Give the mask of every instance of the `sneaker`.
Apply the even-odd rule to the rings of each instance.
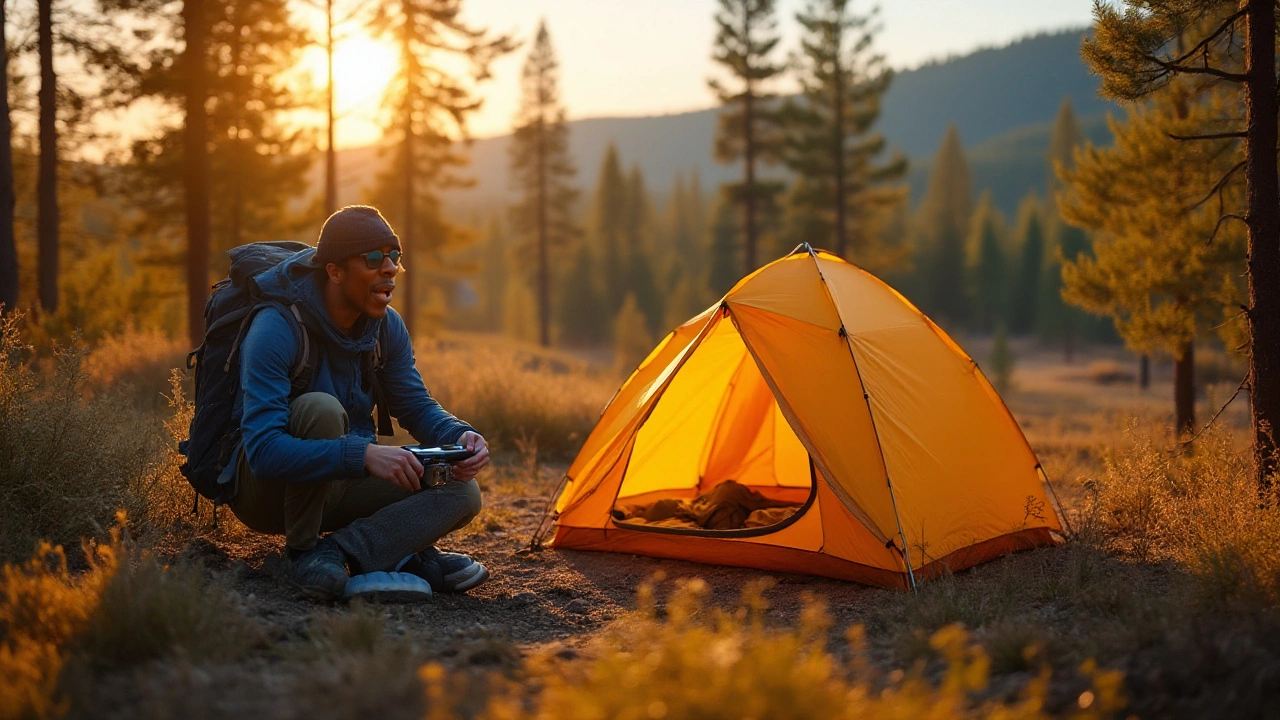
[[[464,554],[440,551],[433,547],[407,557],[395,568],[396,571],[410,573],[426,580],[435,592],[464,592],[479,585],[488,579],[489,573],[485,567]]]
[[[343,596],[349,577],[345,555],[336,541],[327,537],[319,540],[313,549],[295,554],[290,553],[290,574],[292,582],[308,597],[323,600],[335,600]]]

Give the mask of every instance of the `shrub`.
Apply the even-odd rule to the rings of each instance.
[[[159,330],[141,331],[130,328],[123,333],[107,336],[88,352],[84,365],[87,388],[96,394],[115,389],[126,389],[147,408],[162,408],[167,391],[171,390],[170,370],[184,366],[187,350],[186,341],[172,338]]]
[[[545,689],[536,701],[532,717],[581,718],[669,718],[746,717],[833,718],[966,718],[970,717],[1041,718],[1049,678],[1044,674],[1028,686],[1022,698],[1010,705],[974,699],[987,688],[990,660],[959,625],[947,625],[931,636],[928,643],[947,665],[939,685],[927,680],[923,672],[877,674],[863,649],[863,629],[856,625],[846,634],[854,659],[843,663],[824,649],[830,620],[822,607],[810,599],[796,629],[767,630],[764,624],[760,584],[746,590],[742,606],[733,612],[709,610],[702,603],[708,589],[699,579],[684,583],[666,606],[667,620],[659,620],[650,587],[642,588],[639,613],[616,624],[591,650],[594,656],[559,664],[548,657],[527,663]],[[1122,705],[1119,672],[1100,672],[1092,663],[1080,669],[1093,685],[1079,697],[1079,718],[1109,716]],[[530,701],[510,691],[491,708],[492,717],[523,718]]]
[[[42,374],[35,366],[19,335],[20,316],[0,317],[0,459],[0,560],[27,557],[40,537],[61,545],[76,546],[84,536],[103,538],[117,509],[123,508],[136,517],[145,515],[146,489],[159,480],[170,458],[159,423],[116,391],[84,399],[83,351],[75,346],[58,349],[50,374]]]
[[[465,343],[446,341],[420,346],[417,354],[419,368],[434,397],[450,412],[477,428],[499,452],[515,452],[517,440],[533,444],[545,458],[566,459],[576,453],[618,385],[614,378],[593,373],[584,362],[551,352],[533,349],[507,341],[501,344],[472,340]]]
[[[77,574],[69,572],[63,548],[42,541],[32,558],[22,565],[4,564],[0,576],[0,718],[59,716],[69,708],[67,686],[84,688],[86,680],[71,668],[112,668],[176,654],[195,660],[234,657],[253,640],[253,627],[224,588],[206,583],[198,567],[183,565],[164,567],[156,558],[128,543],[123,532],[125,515],[120,512],[107,544],[84,546],[88,571]]]
[[[1175,561],[1188,569],[1197,583],[1199,601],[1214,605],[1242,602],[1273,607],[1280,599],[1280,511],[1274,502],[1262,501],[1252,477],[1250,459],[1228,431],[1211,431],[1197,439],[1193,452],[1170,453],[1150,435],[1131,430],[1127,444],[1116,448],[1106,464],[1106,471],[1093,485],[1093,495],[1085,509],[1084,525],[1098,525],[1097,539],[1106,549],[1146,560]]]

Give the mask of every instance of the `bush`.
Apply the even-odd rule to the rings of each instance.
[[[163,407],[167,391],[171,391],[170,370],[184,367],[187,350],[186,341],[174,339],[159,330],[145,331],[130,329],[122,333],[106,337],[87,353],[84,365],[87,388],[95,394],[118,389],[133,395],[145,408],[158,409]],[[190,382],[184,379],[184,386],[190,387]]]
[[[84,399],[83,350],[73,346],[59,349],[49,373],[40,373],[19,335],[21,316],[0,317],[0,459],[0,561],[28,556],[41,537],[57,545],[76,546],[85,535],[103,539],[117,509],[124,509],[134,516],[145,516],[145,498],[173,459],[159,423],[116,391]]]
[[[63,548],[42,542],[31,559],[21,565],[5,564],[0,574],[0,718],[59,716],[69,708],[68,687],[85,688],[84,668],[113,668],[173,655],[198,660],[236,657],[254,639],[253,628],[225,588],[206,583],[198,566],[163,567],[155,557],[129,544],[123,532],[125,515],[120,512],[107,544],[84,546],[88,571],[78,574],[69,572]]]
[[[499,452],[515,452],[517,442],[532,443],[545,458],[567,459],[574,455],[593,427],[617,386],[615,377],[596,375],[581,361],[554,353],[530,348],[507,341],[502,344],[471,340],[465,343],[443,341],[420,347],[417,355],[419,368],[434,397],[450,412],[474,426]]]
[[[1257,606],[1273,606],[1280,601],[1280,507],[1262,500],[1252,476],[1250,457],[1227,431],[1214,431],[1199,437],[1192,452],[1171,454],[1150,435],[1131,429],[1127,445],[1115,449],[1106,464],[1106,472],[1094,483],[1092,497],[1085,508],[1084,526],[1098,526],[1097,540],[1105,549],[1149,561],[1173,561],[1189,569],[1197,584],[1199,601],[1213,605],[1241,602]]]
[[[659,619],[651,588],[642,588],[639,613],[616,624],[591,650],[595,657],[560,663],[548,658],[528,663],[546,689],[536,700],[533,717],[582,718],[654,718],[763,717],[816,718],[966,718],[970,717],[1041,718],[1047,687],[1047,674],[1029,685],[1021,699],[1009,705],[974,699],[987,688],[990,660],[959,625],[947,625],[931,636],[928,643],[946,664],[940,685],[929,681],[921,670],[879,676],[865,652],[862,626],[855,626],[846,634],[853,657],[848,663],[839,660],[824,649],[830,621],[823,607],[810,599],[796,629],[767,630],[763,621],[762,584],[747,589],[741,607],[732,612],[708,610],[702,603],[708,589],[699,579],[684,583],[666,606],[666,621]],[[1119,672],[1099,672],[1091,662],[1080,669],[1093,685],[1080,696],[1078,718],[1109,716],[1122,706]],[[491,709],[492,717],[523,718],[530,700],[511,692]]]

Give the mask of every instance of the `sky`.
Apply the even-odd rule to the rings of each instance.
[[[665,114],[709,107],[716,103],[705,82],[717,72],[710,56],[714,33],[715,0],[465,0],[464,15],[471,24],[514,35],[526,45],[492,65],[493,77],[478,88],[486,103],[468,124],[474,138],[509,133],[519,97],[519,72],[540,17],[546,20],[561,66],[561,95],[569,118]],[[1039,32],[1085,26],[1091,22],[1092,0],[881,0],[881,31],[875,43],[893,68],[908,69],[929,61],[1009,42]],[[337,104],[341,114],[337,129],[338,147],[366,146],[378,138],[377,99],[380,79],[392,72],[395,54],[365,37],[352,36],[338,50]],[[793,17],[805,0],[777,0],[783,53],[798,46],[799,27]],[[871,2],[853,0],[854,12],[865,12]],[[323,53],[311,56],[317,73],[323,65]]]

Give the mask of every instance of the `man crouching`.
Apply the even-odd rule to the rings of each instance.
[[[416,367],[411,340],[404,321],[390,305],[402,259],[399,239],[379,212],[370,206],[347,206],[325,221],[316,250],[301,252],[255,279],[260,293],[275,305],[255,314],[241,346],[240,421],[242,444],[235,472],[236,492],[229,504],[236,517],[257,532],[285,535],[292,580],[307,596],[328,600],[343,596],[350,574],[395,570],[423,577],[436,592],[463,592],[487,580],[489,571],[466,555],[437,551],[434,542],[469,523],[481,510],[481,495],[474,476],[489,463],[489,451],[482,435],[447,412],[430,396]],[[373,372],[367,360],[376,344],[382,354],[381,383],[386,409],[416,440],[425,445],[459,444],[475,454],[452,467],[455,481],[424,489],[422,464],[407,449],[377,445],[372,413],[375,402]],[[299,395],[290,374],[303,353],[299,322],[281,309],[292,306],[300,310],[309,342],[320,344],[309,387]]]

